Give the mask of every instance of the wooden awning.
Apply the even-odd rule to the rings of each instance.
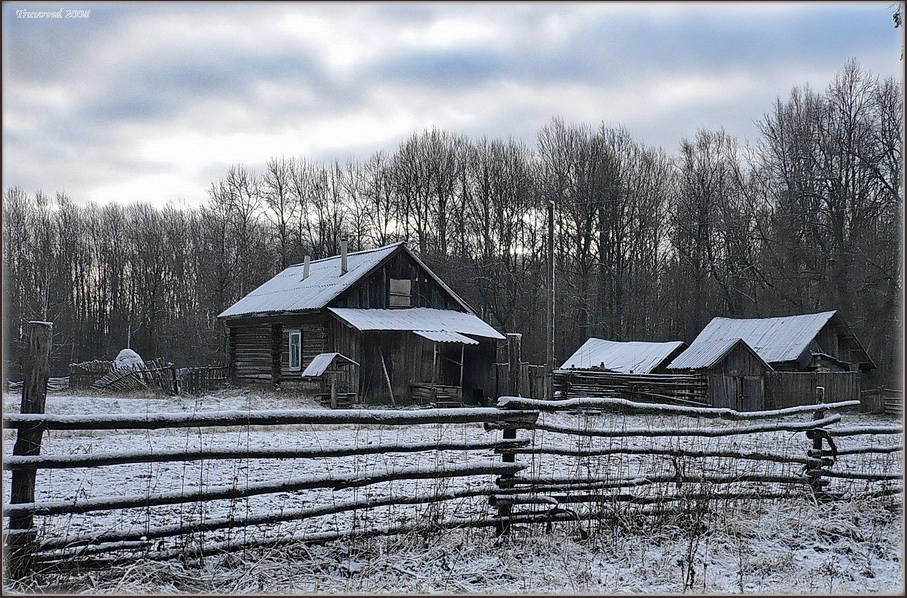
[[[357,362],[339,353],[334,352],[332,353],[323,353],[316,355],[306,369],[302,373],[302,377],[319,377],[334,364],[338,366],[359,365]]]

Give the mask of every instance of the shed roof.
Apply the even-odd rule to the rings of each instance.
[[[461,334],[456,332],[446,331],[433,331],[417,330],[413,333],[427,339],[436,342],[448,342],[474,345],[479,342]]]
[[[336,359],[338,365],[359,365],[357,362],[337,352],[321,353],[315,356],[309,365],[302,373],[302,377],[317,377],[322,375]]]
[[[754,354],[757,360],[764,364],[766,370],[772,370],[771,366],[762,359],[756,351],[746,343],[745,339],[737,338],[729,338],[707,343],[693,343],[689,348],[679,355],[668,365],[666,369],[703,369],[711,367],[717,363],[733,350],[739,343],[748,351]]]
[[[685,346],[684,341],[656,342],[647,342],[633,341],[623,342],[606,340],[595,338],[589,338],[577,351],[564,362],[561,368],[569,368],[588,369],[602,365],[608,370],[625,373],[650,373],[678,349]]]
[[[404,251],[411,257],[466,311],[472,312],[468,305],[401,242],[382,247],[348,254],[348,272],[340,274],[341,255],[310,262],[309,277],[303,279],[304,264],[296,264],[285,269],[222,312],[218,317],[223,318],[314,310],[322,308],[364,279],[397,252]]]
[[[328,308],[329,311],[348,324],[361,331],[380,331],[385,330],[431,332],[453,332],[473,336],[496,339],[506,338],[474,314],[428,308],[388,309]]]
[[[692,367],[708,367],[704,366],[688,365],[692,363],[701,363],[715,353],[717,345],[742,338],[767,364],[796,361],[809,349],[809,345],[827,323],[836,317],[836,311],[827,311],[819,313],[756,319],[741,319],[718,317],[713,318],[690,345],[688,349],[668,365],[669,369],[684,369]],[[838,330],[853,341],[858,348],[863,349],[843,322],[837,320],[836,325]],[[871,364],[871,361],[864,351],[865,361]]]

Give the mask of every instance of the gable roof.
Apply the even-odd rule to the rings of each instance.
[[[401,241],[382,247],[348,254],[348,272],[340,275],[341,255],[310,262],[309,277],[303,280],[304,264],[296,264],[285,269],[219,314],[218,318],[272,314],[313,310],[324,308],[332,301],[356,286],[399,252],[405,252],[429,275],[467,312],[473,313],[470,307],[436,275]]]
[[[763,364],[766,370],[774,369],[760,357],[758,353],[741,338],[730,338],[708,343],[693,343],[689,348],[679,355],[666,367],[671,370],[682,369],[704,369],[715,365],[737,346],[742,345],[746,350],[754,355],[757,360]]]
[[[374,309],[336,308],[332,307],[327,309],[342,320],[360,331],[377,331],[381,330],[412,331],[431,339],[441,341],[441,336],[445,336],[446,342],[456,342],[451,335],[426,335],[421,333],[442,332],[503,340],[504,336],[474,314],[428,308],[390,309]]]
[[[595,338],[589,338],[580,348],[563,363],[562,369],[570,368],[587,369],[597,367],[602,364],[607,369],[615,372],[628,373],[650,373],[677,350],[687,345],[682,341],[658,342],[644,342],[634,341],[622,342],[606,340]]]
[[[819,313],[756,319],[742,319],[714,317],[690,345],[688,349],[667,366],[671,369],[708,366],[691,366],[685,364],[694,362],[692,356],[700,355],[707,356],[712,355],[716,349],[712,346],[742,338],[767,364],[796,361],[809,350],[810,344],[826,324],[834,319],[834,324],[839,333],[850,338],[862,352],[865,362],[871,364],[871,360],[846,325],[836,317],[837,311],[829,311]],[[697,357],[694,363],[699,363],[705,357]]]

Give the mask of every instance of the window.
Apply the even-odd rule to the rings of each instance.
[[[302,363],[302,330],[290,330],[288,334],[289,362],[289,367],[290,371],[300,371]]]
[[[411,280],[407,279],[395,279],[391,278],[389,289],[389,307],[394,308],[406,308],[411,307]]]

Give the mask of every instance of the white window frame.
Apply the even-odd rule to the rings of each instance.
[[[297,329],[288,331],[288,351],[289,371],[302,371],[302,357],[303,353],[302,336],[302,330]]]

